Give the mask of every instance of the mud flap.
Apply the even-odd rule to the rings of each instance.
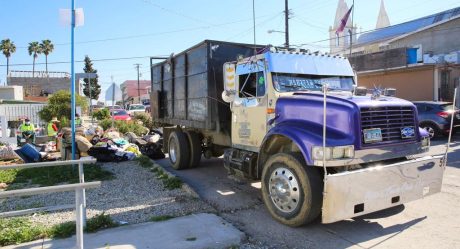
[[[389,165],[373,167],[349,172],[327,175],[325,179],[322,212],[322,223],[331,223],[345,219],[354,217],[388,208],[419,199],[429,195],[437,193],[441,191],[444,168],[442,164],[442,156],[431,156]]]

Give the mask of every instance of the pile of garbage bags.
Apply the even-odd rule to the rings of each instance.
[[[161,149],[162,149],[162,141],[161,136],[157,134],[153,135],[148,135],[142,138],[137,137],[134,133],[129,132],[123,136],[115,130],[107,130],[102,136],[96,135],[91,138],[92,147],[87,151],[88,155],[95,157],[99,162],[117,162],[131,160],[143,154],[152,158],[153,159],[157,159],[164,158],[165,156]]]

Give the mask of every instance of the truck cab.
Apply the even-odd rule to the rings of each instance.
[[[226,150],[224,157],[225,165],[230,172],[255,179],[261,179],[264,202],[274,218],[287,225],[296,226],[310,222],[322,212],[322,222],[328,223],[384,209],[440,191],[443,168],[440,157],[423,157],[429,148],[429,138],[424,130],[419,129],[416,107],[410,102],[394,97],[394,90],[375,89],[369,94],[361,88],[357,90],[353,71],[347,59],[336,56],[291,52],[267,52],[224,65],[224,91],[221,97],[230,104],[232,116],[231,148]]]

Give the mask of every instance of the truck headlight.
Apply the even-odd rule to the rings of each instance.
[[[353,158],[354,156],[354,146],[352,145],[347,146],[325,147],[325,152],[326,160],[342,159],[349,158]],[[314,146],[312,150],[312,156],[314,160],[323,160],[323,147],[321,146]]]
[[[323,154],[325,154],[325,159],[327,160],[331,160],[332,156],[332,151],[331,147],[325,147],[325,152],[323,151],[323,147],[321,146],[314,146],[312,150],[312,156],[314,160],[323,160]]]

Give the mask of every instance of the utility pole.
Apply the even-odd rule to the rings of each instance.
[[[355,8],[354,4],[354,0],[353,1],[352,6],[352,10],[351,25],[350,44],[350,48],[349,57],[351,57],[352,53],[353,36],[354,26],[354,22],[353,24],[354,20],[353,21],[354,17],[354,12]]]
[[[139,105],[141,101],[140,102],[141,97],[140,92],[140,78],[139,80],[140,74],[139,70],[141,65],[142,64],[137,63],[133,65],[137,66],[136,67],[137,71],[137,89],[138,91]]]
[[[289,48],[289,15],[288,0],[285,0],[285,32],[285,47],[288,48]]]

